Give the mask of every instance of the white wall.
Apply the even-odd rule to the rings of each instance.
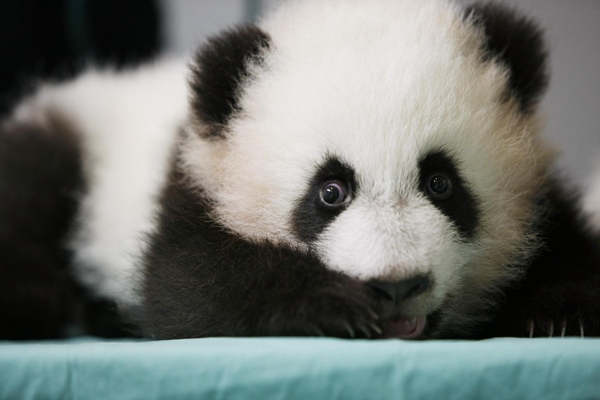
[[[544,134],[562,150],[562,156],[559,165],[582,188],[587,182],[587,178],[594,172],[600,172],[600,0],[504,0],[507,4],[512,4],[537,19],[545,30],[550,52],[551,61],[550,65],[551,79],[549,90],[542,105],[547,121],[547,127]]]
[[[593,169],[600,168],[600,0],[501,0],[518,8],[537,19],[546,30],[551,56],[551,69],[552,77],[550,89],[542,105],[548,121],[545,135],[562,149],[563,155],[560,164],[572,178],[580,184],[585,184]],[[259,8],[268,9],[281,0],[162,0],[166,21],[165,36],[168,49],[179,54],[186,53],[205,37],[237,22],[253,17]],[[471,3],[467,0],[458,0],[464,3]]]
[[[247,8],[245,0],[161,0],[160,4],[162,9],[164,21],[163,38],[168,53],[187,54],[196,49],[199,43],[203,42],[206,37],[217,33],[223,29],[248,18],[246,12]]]
[[[600,0],[573,0],[567,1],[529,0],[532,13],[540,19],[546,27],[551,53],[551,70],[552,78],[549,92],[543,105],[548,118],[547,136],[563,147],[564,158],[563,165],[583,185],[593,169],[596,173],[600,167],[599,159],[600,153]]]

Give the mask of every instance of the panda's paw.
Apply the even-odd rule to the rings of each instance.
[[[327,287],[309,290],[299,296],[294,296],[287,301],[279,303],[279,307],[266,311],[270,314],[265,318],[266,322],[261,329],[271,336],[323,336],[345,338],[365,338],[369,339],[381,337],[383,332],[376,302],[369,295],[367,290],[361,287],[343,287]]]
[[[302,323],[303,327],[299,332],[305,333],[310,336],[334,337],[356,339],[354,338],[373,339],[379,337],[383,334],[383,330],[376,312],[368,307],[361,310],[358,306],[354,311],[335,313],[334,309],[318,316],[316,315]]]
[[[585,323],[580,315],[579,318],[571,318],[569,319],[565,317],[558,321],[553,320],[555,319],[537,319],[537,324],[534,319],[529,319],[526,324],[526,333],[529,338],[538,337],[555,337],[576,336],[585,337]]]
[[[581,337],[600,336],[600,298],[597,293],[588,293],[580,287],[570,287],[566,284],[561,287],[554,287],[552,291],[545,290],[530,299],[527,303],[523,304],[523,312],[521,320],[522,335],[526,337],[555,337],[576,336]]]

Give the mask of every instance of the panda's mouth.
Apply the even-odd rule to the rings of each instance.
[[[427,324],[427,316],[420,316],[418,317],[402,317],[391,319],[385,322],[383,328],[383,336],[387,338],[414,339],[419,337],[423,332]]]

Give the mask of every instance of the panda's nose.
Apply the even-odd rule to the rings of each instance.
[[[428,276],[418,276],[416,277],[399,281],[371,281],[367,284],[374,289],[379,296],[396,303],[418,296],[427,290],[430,285],[430,280]]]

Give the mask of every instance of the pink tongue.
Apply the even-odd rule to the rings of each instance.
[[[407,318],[401,318],[390,321],[386,324],[384,334],[388,337],[407,339],[412,339],[418,337],[424,330],[426,323],[426,317],[422,316],[421,317]]]

